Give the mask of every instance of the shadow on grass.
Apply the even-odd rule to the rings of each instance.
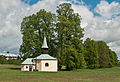
[[[62,70],[58,70],[61,71],[70,71],[66,69],[60,69]]]
[[[8,69],[15,70],[22,70],[19,68],[10,68]]]

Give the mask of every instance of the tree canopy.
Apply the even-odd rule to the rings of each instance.
[[[41,10],[35,14],[34,14],[31,16],[25,17],[22,22],[21,25],[21,32],[23,36],[22,38],[23,42],[20,48],[21,55],[22,54],[26,55],[23,57],[25,58],[29,57],[33,56],[31,57],[35,57],[39,55],[40,55],[41,51],[41,49],[44,33],[46,34],[48,40],[47,40],[49,44],[47,44],[51,47],[49,48],[51,52],[52,48],[53,46],[54,48],[54,41],[53,43],[54,39],[53,41],[54,37],[54,27],[55,19],[55,15],[50,12],[48,12],[43,9]]]
[[[98,46],[95,41],[88,38],[87,38],[85,42],[84,43],[85,48],[86,50],[85,54],[85,58],[88,68],[93,68],[91,69],[95,68],[98,68],[99,66],[99,59],[97,46]]]
[[[73,11],[72,7],[70,3],[62,3],[64,4],[59,4],[61,5],[57,6],[57,11],[56,9],[57,15],[56,31],[58,35],[57,37],[58,41],[58,56],[63,57],[60,59],[63,59],[62,62],[64,61],[66,62],[62,65],[65,65],[67,69],[72,69],[80,67],[77,65],[81,65],[80,64],[79,58],[80,59],[82,58],[78,55],[81,55],[82,51],[82,39],[80,39],[84,36],[83,31],[83,30],[80,25],[81,21],[81,18],[79,14],[78,13],[74,13],[74,9]],[[85,61],[84,58],[83,61]],[[83,64],[85,63],[80,63]],[[60,64],[62,64],[61,62]]]

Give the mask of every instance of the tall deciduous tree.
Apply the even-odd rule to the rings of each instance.
[[[53,47],[54,47],[54,25],[56,18],[55,20],[55,15],[50,12],[47,12],[43,9],[41,10],[36,14],[34,14],[31,16],[25,17],[22,22],[21,25],[21,32],[23,36],[22,39],[23,41],[21,46],[20,49],[21,54],[24,54],[24,58],[31,57],[29,56],[35,57],[39,55],[40,55],[41,51],[41,47],[43,39],[44,33],[46,34],[48,41],[50,48],[49,46],[50,51],[55,51]]]
[[[62,60],[63,60],[62,63],[59,61],[59,63],[60,65],[58,66],[67,65],[65,66],[69,69],[70,67],[75,68],[77,68],[79,62],[80,65],[80,63],[80,61],[76,58],[82,58],[78,55],[80,55],[81,52],[82,54],[82,44],[83,46],[82,42],[81,38],[82,38],[84,34],[83,35],[83,30],[80,25],[81,21],[81,18],[79,14],[78,13],[74,13],[74,10],[72,8],[70,3],[62,3],[64,4],[60,4],[57,8],[57,20],[56,29],[58,36],[58,53]],[[64,60],[67,60],[64,62],[68,61],[66,62],[68,63],[63,63]],[[71,64],[69,63],[68,62],[72,62]],[[86,64],[82,63],[81,64],[85,64],[84,65]],[[83,60],[84,62],[84,57]],[[73,51],[74,49],[74,53]]]
[[[84,45],[86,49],[85,58],[88,68],[93,68],[91,69],[95,68],[98,68],[99,66],[99,59],[98,52],[97,43],[95,41],[88,38],[87,38],[85,42],[84,41]]]
[[[99,59],[99,63],[101,68],[107,67],[111,67],[115,66],[118,62],[117,56],[115,52],[108,48],[110,47],[108,46],[107,45],[104,41],[96,41],[98,45],[98,51]]]
[[[109,67],[110,60],[109,53],[109,48],[105,42],[103,41],[97,41],[98,48],[99,62],[101,68],[108,67]]]

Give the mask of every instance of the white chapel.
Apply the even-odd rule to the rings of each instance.
[[[46,38],[44,35],[44,39],[42,47],[42,54],[35,58],[28,58],[23,62],[21,64],[21,71],[30,71],[37,70],[43,72],[57,72],[57,59],[53,57],[48,54],[48,48]]]

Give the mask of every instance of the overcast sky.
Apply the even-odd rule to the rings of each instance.
[[[32,14],[37,12],[41,9],[45,9],[54,13],[55,13],[56,9],[56,5],[57,7],[60,3],[67,2],[71,3],[73,8],[75,12],[80,14],[82,18],[82,22],[81,26],[85,29],[85,37],[83,38],[87,38],[88,37],[95,40],[102,40],[106,42],[110,47],[110,48],[116,52],[119,57],[120,53],[120,0],[0,0],[0,52],[10,51],[10,53],[15,53],[15,54],[19,52],[19,48],[22,42],[22,37],[20,31],[20,26],[22,19],[26,16],[32,15]]]

